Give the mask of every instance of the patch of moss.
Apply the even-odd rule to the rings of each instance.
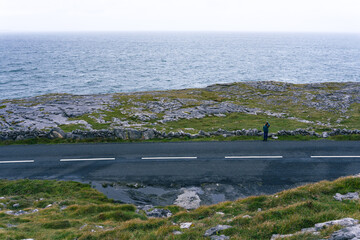
[[[75,130],[86,130],[86,126],[82,124],[66,124],[62,125],[59,125],[59,129],[60,128],[65,132],[71,132]]]

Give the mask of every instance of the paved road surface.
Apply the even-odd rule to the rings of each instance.
[[[0,178],[16,179],[23,178],[76,180],[85,181],[136,181],[148,184],[165,184],[175,183],[188,185],[213,182],[273,185],[295,184],[326,179],[330,180],[338,177],[360,173],[360,142],[310,141],[306,142],[286,141],[271,141],[267,142],[255,141],[239,141],[235,142],[190,142],[168,143],[132,143],[88,144],[36,145],[19,146],[13,145],[0,147]]]

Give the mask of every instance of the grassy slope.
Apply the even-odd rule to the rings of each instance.
[[[360,218],[360,208],[359,201],[335,201],[332,196],[338,192],[343,194],[349,192],[360,191],[360,178],[348,177],[331,182],[324,181],[281,192],[275,195],[251,197],[231,202],[225,202],[210,206],[203,206],[193,211],[186,211],[178,207],[172,206],[167,207],[175,214],[169,219],[148,219],[142,212],[136,213],[135,207],[131,205],[115,203],[87,185],[73,182],[29,180],[20,180],[14,181],[0,180],[0,196],[6,196],[0,202],[6,204],[9,209],[1,209],[0,214],[0,239],[21,239],[25,238],[44,239],[182,239],[202,239],[205,230],[218,224],[228,224],[234,227],[221,233],[235,239],[270,239],[271,235],[276,233],[283,234],[293,233],[307,227],[312,227],[315,223],[347,217]],[[39,212],[27,215],[15,216],[4,214],[11,208],[14,203],[20,203],[19,209],[30,210],[38,207]],[[175,236],[171,233],[175,230],[180,230],[178,223],[192,221],[194,225],[189,229],[181,230],[184,234]],[[324,230],[321,237],[325,237],[339,228],[337,226]],[[310,235],[300,235],[290,239],[316,239]],[[50,203],[56,202],[52,207],[43,208]],[[18,227],[7,227],[7,224],[14,224]],[[63,205],[69,206],[65,209],[59,210]],[[249,215],[253,218],[241,218],[245,215]],[[215,214],[222,211],[225,215]],[[104,230],[95,226],[103,226]],[[259,213],[258,208],[263,209]]]

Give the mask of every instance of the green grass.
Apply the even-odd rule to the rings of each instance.
[[[199,130],[208,131],[215,131],[220,128],[232,131],[232,130],[245,129],[258,129],[262,130],[262,127],[266,121],[269,121],[271,124],[270,132],[276,132],[285,129],[290,130],[294,130],[298,128],[307,128],[311,126],[310,124],[302,123],[294,120],[284,119],[269,116],[261,114],[257,115],[253,115],[242,113],[231,113],[224,117],[216,117],[214,116],[201,118],[201,119],[182,120],[171,122],[167,122],[166,124],[160,125],[156,128],[164,128],[168,131],[177,131],[182,130],[186,131],[185,128],[194,128],[197,133]]]
[[[349,112],[350,118],[343,120],[342,123],[345,126],[343,127],[355,129],[360,129],[360,104],[358,103],[354,103],[356,104],[352,104],[350,109]]]
[[[67,124],[63,125],[59,125],[59,129],[60,128],[65,132],[71,132],[75,130],[86,130],[86,126],[82,124]]]
[[[165,207],[173,211],[174,215],[166,219],[148,219],[142,211],[137,212],[134,205],[116,203],[90,187],[89,185],[71,182],[40,180],[0,180],[0,196],[5,196],[0,201],[9,207],[0,210],[0,239],[16,239],[33,238],[38,240],[47,239],[152,239],[203,239],[203,235],[206,230],[218,224],[230,224],[233,228],[222,231],[221,233],[231,237],[231,239],[269,239],[274,234],[288,234],[298,232],[303,228],[312,227],[317,223],[348,217],[360,219],[360,208],[359,201],[352,201],[346,200],[341,202],[334,200],[333,195],[338,192],[343,194],[360,190],[360,178],[346,177],[332,182],[326,181],[307,185],[275,194],[250,197],[233,201],[229,201],[188,211],[176,206]],[[286,239],[313,239],[326,238],[333,232],[339,229],[339,226],[335,226],[322,230],[320,236],[302,234]],[[16,216],[5,214],[14,203],[20,203],[19,209],[29,211],[35,208],[39,209],[39,212],[26,215]],[[179,223],[189,221],[193,223],[190,229],[179,229]],[[184,234],[175,236],[171,233],[176,230],[180,230]],[[44,208],[46,203],[53,203],[52,207]],[[7,227],[9,223],[17,226],[12,228]],[[253,218],[242,218],[248,214]],[[60,210],[60,207],[66,205],[66,209]],[[224,215],[215,214],[222,211]],[[262,209],[259,213],[258,208]]]

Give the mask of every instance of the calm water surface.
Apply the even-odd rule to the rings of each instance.
[[[360,81],[360,35],[353,34],[313,34],[247,33],[83,33],[79,34],[61,33],[46,34],[0,34],[0,99],[19,98],[50,93],[90,94],[175,89],[206,86],[211,84],[244,81],[274,80],[295,83],[303,83],[337,81]]]

